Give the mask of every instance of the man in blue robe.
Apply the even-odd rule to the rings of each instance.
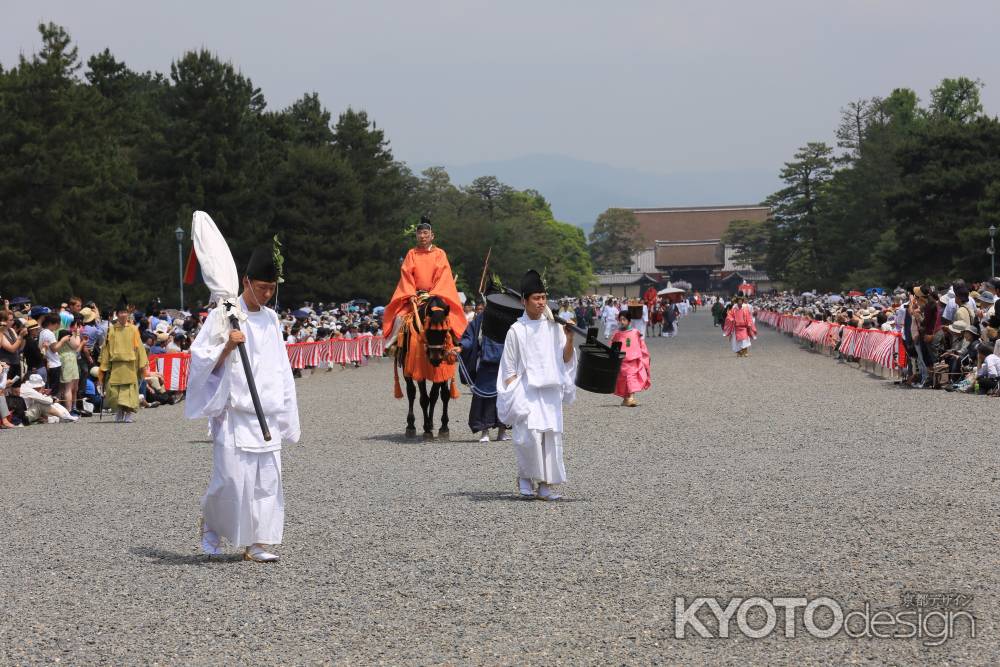
[[[498,428],[497,441],[510,441],[506,426],[498,420],[496,406],[496,385],[500,362],[505,344],[493,340],[482,333],[483,313],[479,313],[468,325],[460,341],[463,370],[461,374],[463,383],[470,385],[472,396],[469,418],[469,425],[473,433],[481,433],[480,443],[490,442],[489,429]]]

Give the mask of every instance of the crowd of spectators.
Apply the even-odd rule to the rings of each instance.
[[[329,304],[307,302],[301,308],[294,310],[284,310],[281,314],[280,319],[286,344],[319,342],[336,339],[352,339],[380,335],[383,307],[372,308],[367,300],[357,299],[350,302],[337,304]],[[368,358],[364,357],[350,363],[353,367],[363,366]],[[333,371],[334,362],[324,362],[320,365],[328,371]],[[297,377],[301,376],[301,371],[296,368],[292,373]],[[346,363],[340,363],[342,369],[348,368]],[[307,367],[310,371],[316,369]]]
[[[339,337],[351,339],[364,335],[377,335],[381,329],[381,307],[372,308],[369,302],[358,299],[353,301],[339,305],[307,302],[299,309],[282,311],[281,320],[286,342],[291,343],[319,341]]]
[[[100,414],[103,407],[99,368],[100,353],[110,326],[110,307],[103,312],[95,302],[72,297],[57,308],[34,304],[25,296],[2,301],[0,312],[0,429],[16,428],[39,423],[73,422]],[[306,304],[298,310],[282,309],[279,320],[287,343],[311,342],[331,339],[378,335],[381,325],[381,308],[372,308],[367,301],[357,300],[336,305]],[[131,316],[149,356],[185,352],[191,347],[209,308],[197,308],[190,312],[162,308],[157,301],[133,310]],[[183,392],[167,390],[163,376],[155,370],[147,369],[140,385],[140,405],[153,408],[183,400]]]
[[[40,423],[71,422],[103,413],[99,366],[100,353],[110,328],[111,307],[102,311],[96,303],[73,296],[55,308],[34,304],[26,296],[2,301],[0,312],[0,428],[5,429]],[[296,309],[284,308],[279,311],[279,320],[287,345],[380,335],[382,309],[362,299],[337,304],[307,303]],[[156,300],[141,308],[132,308],[131,317],[149,356],[186,352],[194,340],[209,309],[200,307],[188,312],[163,308]],[[585,328],[597,327],[605,339],[609,337],[617,325],[618,314],[630,306],[630,300],[606,295],[562,299],[551,303],[553,311]],[[669,303],[657,299],[652,306],[642,305],[642,316],[632,321],[647,336],[676,336],[678,320],[700,304],[698,296]],[[140,383],[140,405],[147,409],[184,400],[183,392],[170,390],[153,363]],[[485,305],[469,300],[464,307],[470,321]],[[327,370],[332,370],[334,363],[323,363]],[[364,359],[352,363],[353,367],[364,364]]]
[[[1000,297],[1000,278],[992,278],[981,283],[968,284],[961,279],[944,286],[917,284],[889,292],[873,289],[864,294],[854,292],[846,294],[786,293],[762,297],[753,301],[754,307],[864,329],[876,329],[900,334],[908,361],[899,381],[900,386],[998,395],[1000,380],[1000,315],[995,307]],[[839,357],[839,342],[834,349]]]

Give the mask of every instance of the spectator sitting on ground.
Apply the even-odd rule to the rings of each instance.
[[[13,390],[15,395],[19,395],[25,402],[26,408],[25,414],[29,422],[57,421],[76,422],[79,418],[72,415],[51,396],[44,380],[35,373]],[[52,314],[56,319],[57,325],[59,321],[58,315]]]
[[[173,404],[175,400],[174,396],[164,388],[163,376],[159,372],[147,370],[144,379],[144,392],[143,397],[147,407],[154,408],[164,404]]]
[[[978,389],[980,394],[985,394],[995,390],[1000,382],[1000,354],[1000,341],[996,341],[992,349],[987,345],[979,343],[977,347],[978,365],[977,373]]]
[[[99,375],[99,366],[94,366],[88,373],[84,387],[83,394],[83,398],[93,406],[93,412],[100,414],[103,408],[103,397],[97,391],[96,386],[96,382]]]

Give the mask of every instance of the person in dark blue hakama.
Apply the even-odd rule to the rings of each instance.
[[[483,314],[479,313],[469,324],[460,340],[463,369],[461,373],[462,382],[469,385],[473,395],[470,408],[469,425],[473,433],[481,433],[480,442],[490,442],[489,429],[498,428],[497,441],[510,440],[506,427],[498,420],[496,406],[496,385],[500,362],[504,347],[503,342],[495,341],[482,334]]]

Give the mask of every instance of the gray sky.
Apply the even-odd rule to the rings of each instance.
[[[412,163],[463,164],[545,152],[655,172],[760,168],[776,170],[806,140],[831,140],[840,107],[853,99],[887,93],[896,86],[913,87],[923,101],[941,77],[964,75],[984,80],[983,102],[991,116],[1000,110],[1000,49],[996,45],[1000,6],[995,0],[715,0],[576,0],[300,1],[246,0],[242,2],[117,0],[6,3],[0,25],[0,61],[5,66],[38,49],[37,22],[51,20],[67,28],[85,57],[106,47],[134,69],[168,71],[170,62],[186,50],[204,46],[235,64],[262,89],[271,108],[283,108],[305,92],[316,91],[334,115],[349,105],[365,109],[387,131],[397,157]]]

